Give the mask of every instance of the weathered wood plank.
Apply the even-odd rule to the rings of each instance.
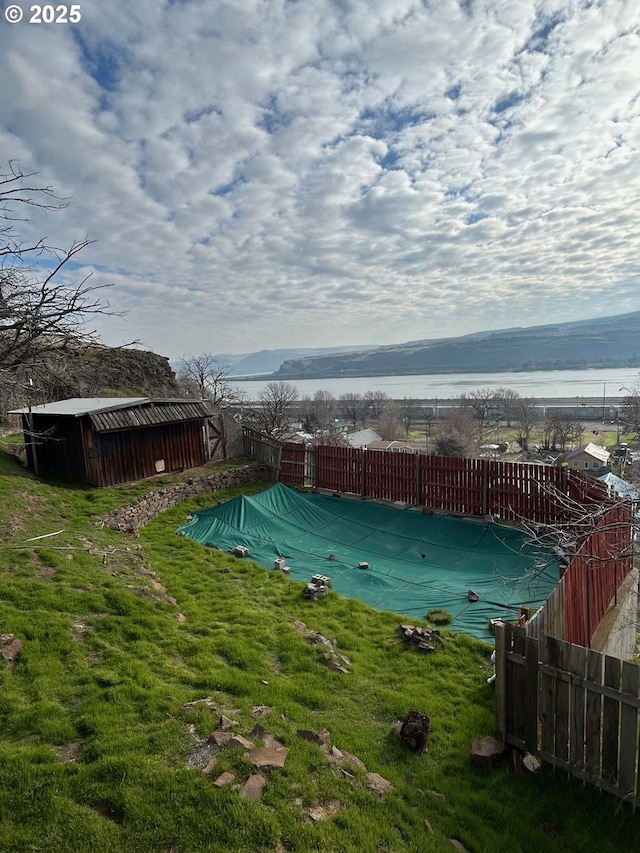
[[[620,747],[618,777],[620,796],[624,798],[630,798],[637,797],[640,793],[637,788],[638,752],[638,709],[624,702],[621,709],[620,732]],[[640,691],[640,666],[625,661],[622,665],[622,673],[621,686],[622,692],[636,698]]]
[[[496,737],[501,743],[506,743],[506,695],[507,691],[506,678],[506,655],[507,627],[505,622],[497,622],[495,626],[495,671],[496,675],[495,684],[495,715]]]
[[[542,750],[547,753],[554,754],[555,744],[555,690],[556,680],[549,672],[542,672],[540,680],[541,712],[540,722],[541,726],[540,741]],[[540,656],[543,663],[551,664],[550,637],[544,636],[541,641]]]
[[[572,682],[570,690],[570,704],[571,708],[570,723],[570,764],[579,771],[583,770],[585,765],[585,727],[586,691],[583,683],[586,675],[586,666],[587,650],[580,646],[571,646],[570,671],[576,678]]]
[[[526,749],[533,754],[537,754],[538,748],[539,687],[538,678],[538,659],[539,655],[538,640],[527,636],[525,648],[525,673],[524,677],[525,699],[525,709],[524,738]]]
[[[564,762],[569,760],[569,750],[570,686],[565,680],[556,680],[555,695],[555,755]],[[561,641],[555,641],[554,646],[556,661],[554,665],[561,670],[567,670],[570,665],[570,645]]]
[[[615,699],[605,696],[603,702],[603,733],[602,756],[602,773],[604,778],[613,785],[617,782],[618,768],[618,759],[620,704],[619,699]],[[621,660],[606,655],[605,661],[604,684],[609,687],[618,690],[620,686]]]
[[[589,689],[587,684],[586,697],[585,730],[585,768],[590,777],[594,779],[600,779],[601,759],[602,707],[602,698],[600,694]],[[603,659],[603,654],[588,649],[587,654],[587,680],[596,683],[602,683]]]
[[[513,653],[507,658],[507,665],[510,669],[510,675],[509,679],[511,694],[511,702],[509,703],[511,720],[509,731],[519,741],[525,742],[525,720],[527,715],[525,689],[525,669],[524,648],[526,639],[524,629],[510,625],[512,635]]]

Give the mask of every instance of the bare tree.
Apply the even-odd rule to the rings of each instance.
[[[440,434],[436,441],[436,455],[453,456],[467,457],[472,455],[477,443],[478,425],[468,409],[460,407],[452,409],[445,417],[440,425]]]
[[[18,214],[31,208],[55,210],[65,207],[65,201],[57,197],[51,187],[39,185],[33,173],[27,174],[11,161],[7,172],[0,174],[0,383],[13,383],[20,372],[33,382],[50,373],[68,352],[98,341],[97,332],[89,325],[97,315],[114,314],[102,293],[108,285],[91,285],[89,275],[71,284],[66,275],[80,252],[92,243],[88,240],[76,240],[67,249],[48,245],[46,237],[26,243],[16,231],[16,223],[26,219]]]
[[[480,434],[478,438],[482,439],[485,423],[495,406],[495,401],[494,392],[488,388],[484,388],[461,395],[460,400],[462,405],[472,410],[473,414],[479,425]]]
[[[511,416],[517,425],[519,430],[519,436],[518,441],[523,450],[527,449],[530,436],[533,428],[540,420],[540,414],[539,410],[536,406],[535,400],[531,398],[522,397],[518,396],[512,399],[510,404]]]
[[[378,390],[369,391],[364,394],[364,403],[369,414],[372,419],[378,421],[384,412],[389,406],[391,402],[389,395],[382,391]]]
[[[293,408],[298,399],[298,392],[296,387],[286,382],[279,381],[268,383],[260,394],[258,404],[248,412],[248,420],[257,429],[266,434],[280,439],[286,432],[290,425]]]
[[[386,409],[382,414],[378,421],[378,430],[380,434],[385,440],[392,441],[399,440],[404,432],[402,421],[397,412],[392,409]]]
[[[578,423],[568,415],[557,413],[553,413],[548,417],[544,427],[544,446],[548,449],[557,449],[564,452],[571,440],[575,440],[577,436],[581,436],[584,430],[584,426]]]
[[[340,409],[345,419],[355,428],[364,410],[364,404],[362,399],[357,393],[351,392],[347,392],[340,395],[339,400]]]
[[[501,387],[494,392],[494,403],[495,407],[501,410],[504,420],[506,421],[507,427],[511,427],[511,421],[513,420],[515,407],[519,401],[520,395],[515,391],[509,388]]]
[[[238,397],[238,393],[229,382],[228,375],[228,369],[220,365],[213,355],[205,354],[198,356],[187,356],[180,361],[177,373],[177,380],[182,392],[187,396],[210,401],[217,406],[236,401]]]
[[[416,399],[404,397],[400,403],[398,414],[404,427],[405,435],[408,437],[414,424],[421,414],[421,410]]]
[[[640,383],[629,389],[623,389],[629,392],[624,401],[619,413],[620,420],[624,427],[625,431],[633,433],[636,441],[640,441]]]

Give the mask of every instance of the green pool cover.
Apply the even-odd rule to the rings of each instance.
[[[480,520],[463,519],[328,495],[299,492],[278,484],[253,497],[242,496],[212,508],[194,513],[193,519],[177,531],[205,545],[227,551],[241,545],[248,549],[250,558],[271,570],[277,557],[285,557],[292,579],[308,582],[315,573],[329,577],[337,593],[417,620],[433,609],[445,609],[453,619],[448,628],[490,641],[489,622],[493,618],[516,619],[521,605],[538,607],[551,592],[559,577],[559,566],[553,554],[530,543],[522,531]],[[469,601],[469,589],[479,596],[478,601]],[[358,568],[358,563],[368,563],[368,569]]]

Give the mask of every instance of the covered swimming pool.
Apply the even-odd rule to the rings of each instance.
[[[428,611],[442,608],[453,617],[447,628],[490,641],[489,623],[494,618],[515,619],[522,605],[535,609],[545,601],[559,579],[560,567],[555,554],[531,541],[523,531],[488,521],[447,516],[331,495],[298,492],[280,483],[252,497],[240,496],[228,502],[199,512],[177,531],[207,546],[229,551],[240,545],[248,549],[251,559],[271,570],[277,558],[284,557],[292,578],[307,583],[314,574],[328,576],[336,592],[376,608],[395,612],[411,619],[423,619]],[[469,589],[476,594],[479,600],[469,601]]]

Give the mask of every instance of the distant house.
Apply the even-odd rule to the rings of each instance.
[[[595,470],[599,469],[608,464],[610,457],[610,453],[606,448],[592,443],[587,444],[568,453],[564,458],[564,462],[572,469],[582,471]]]
[[[640,491],[631,483],[610,472],[597,478],[606,485],[610,495],[622,498],[627,498],[636,502],[640,501]]]
[[[354,448],[361,448],[366,446],[372,442],[381,440],[381,436],[373,430],[369,428],[365,428],[351,433],[346,434],[345,438],[349,445]]]
[[[192,400],[165,400],[138,397],[134,398],[76,398],[15,410],[11,414],[21,414],[29,467],[39,476],[62,479],[94,486],[107,486],[145,478],[164,472],[174,472],[202,465],[210,458],[210,431],[218,432],[210,418],[211,413],[208,402]]]

